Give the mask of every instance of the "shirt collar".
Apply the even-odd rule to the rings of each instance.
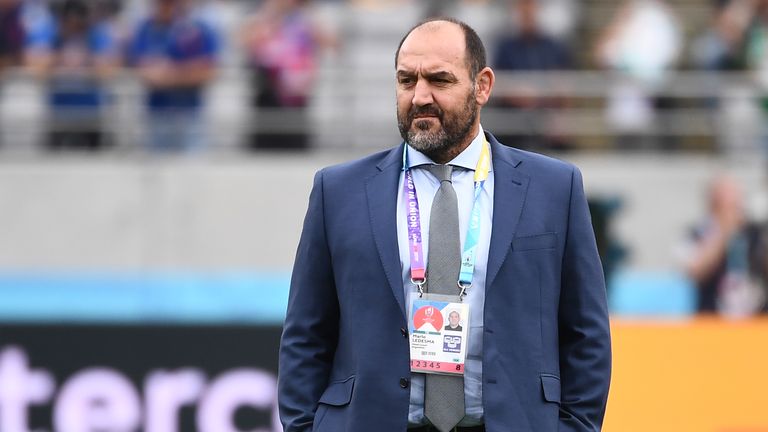
[[[470,171],[474,171],[480,158],[485,139],[484,130],[480,124],[478,133],[467,148],[448,163],[450,165],[461,167]],[[431,165],[436,163],[421,152],[408,145],[407,154],[409,168],[421,165]]]

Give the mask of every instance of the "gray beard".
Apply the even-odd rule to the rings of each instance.
[[[450,120],[445,124],[445,115],[441,116],[439,131],[432,133],[428,132],[429,122],[416,119],[412,120],[407,124],[399,118],[398,125],[402,138],[412,147],[434,160],[452,159],[449,155],[460,145],[466,141],[478,114],[478,109],[471,99],[467,101],[468,115],[464,124],[459,125],[460,117],[455,123]],[[416,124],[415,130],[409,126]],[[467,114],[466,110],[461,114]]]
[[[452,141],[442,124],[436,133],[432,133],[428,131],[429,124],[425,121],[414,120],[416,131],[409,127],[405,140],[414,148],[426,154],[433,152],[440,152],[450,147]]]

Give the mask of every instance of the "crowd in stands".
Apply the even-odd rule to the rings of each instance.
[[[100,125],[103,108],[112,98],[105,83],[127,68],[138,78],[146,90],[144,140],[148,149],[161,150],[204,148],[205,124],[200,115],[205,103],[204,90],[215,78],[226,50],[238,50],[251,90],[250,104],[254,112],[290,108],[294,125],[307,123],[306,111],[317,83],[320,51],[343,44],[342,29],[327,28],[313,16],[313,2],[306,0],[265,0],[243,3],[251,13],[239,17],[234,32],[230,23],[217,19],[217,10],[236,0],[147,0],[133,3],[119,0],[0,0],[0,90],[3,70],[14,66],[45,82],[49,109],[46,145],[49,149],[80,148],[95,149],[110,146],[111,138]],[[593,3],[605,9],[608,3],[559,0],[458,0],[423,2],[422,16],[445,14],[465,19],[488,35],[489,61],[499,73],[603,69],[621,77],[608,83],[603,104],[606,125],[618,147],[632,147],[650,138],[659,149],[675,149],[679,144],[675,136],[653,134],[657,113],[680,103],[659,90],[670,73],[682,69],[709,71],[750,71],[759,85],[768,85],[768,0],[699,0],[701,10],[711,11],[711,19],[696,28],[685,28],[685,19],[665,0],[627,0],[611,6],[592,36],[584,29]],[[566,92],[541,94],[534,86],[518,85],[496,96],[495,106],[509,110],[523,120],[517,132],[501,135],[517,147],[564,150],[574,145],[556,112],[575,105]],[[307,148],[311,141],[305,127],[287,131],[273,128],[269,116],[253,116],[245,144],[249,148]],[[727,109],[734,108],[712,97],[704,101],[713,115],[728,119]],[[397,6],[398,1],[348,1],[345,7]],[[495,21],[472,23],[471,12],[479,10],[497,11]],[[768,98],[753,101],[752,113],[768,109]],[[722,129],[739,128],[738,124],[724,124]],[[759,132],[764,142],[768,133]]]
[[[112,0],[0,0],[0,81],[5,70],[16,68],[44,82],[49,109],[47,124],[50,129],[43,144],[51,150],[70,148],[98,149],[109,146],[110,140],[101,124],[103,109],[112,97],[106,84],[115,74],[124,69],[130,70],[141,82],[145,91],[144,141],[149,149],[160,151],[193,151],[204,146],[205,123],[201,118],[205,89],[215,77],[224,45],[231,42],[224,39],[227,32],[215,18],[216,2],[201,3],[190,0],[150,0],[143,11],[130,10],[134,4]],[[304,12],[304,0],[268,0],[260,3],[252,16],[245,20],[239,40],[233,42],[246,54],[253,81],[255,107],[305,107],[312,91],[316,68],[315,55],[321,38]],[[306,136],[280,137],[280,143],[290,147],[307,147]],[[253,137],[251,145],[268,147],[275,136]],[[126,21],[125,15],[135,15]]]

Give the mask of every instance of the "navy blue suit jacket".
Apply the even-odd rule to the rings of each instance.
[[[487,432],[598,431],[602,425],[609,385],[611,357],[605,287],[580,173],[574,166],[551,158],[503,146],[489,133],[494,174],[494,207],[485,299],[483,347],[483,406]],[[357,161],[324,169],[316,174],[293,271],[287,314],[280,349],[278,388],[279,412],[286,431],[369,432],[406,431],[409,402],[409,351],[396,222],[397,197],[402,163],[402,146]]]

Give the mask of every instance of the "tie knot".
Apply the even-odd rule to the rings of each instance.
[[[424,167],[437,178],[441,182],[446,181],[451,182],[451,175],[453,166],[449,165],[429,165]]]

